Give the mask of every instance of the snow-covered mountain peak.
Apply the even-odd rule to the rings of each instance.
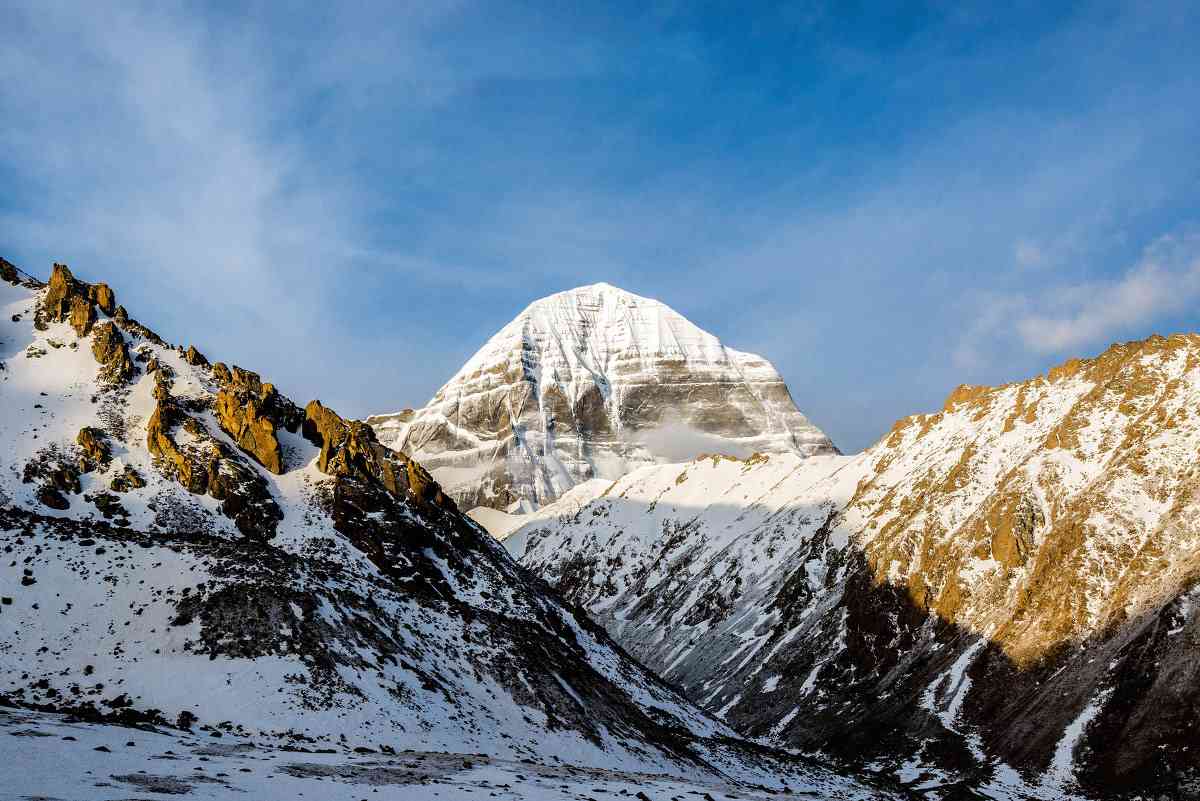
[[[836,452],[830,440],[797,409],[781,376],[766,358],[730,348],[662,302],[601,282],[556,293],[531,303],[497,333],[443,386],[423,410],[370,417],[382,441],[426,463],[453,496],[466,506],[535,507],[553,500],[575,484],[595,478],[614,479],[635,467],[690,458],[707,451],[746,457],[757,451],[807,455]]]

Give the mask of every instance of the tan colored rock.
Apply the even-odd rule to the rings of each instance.
[[[76,440],[83,454],[81,472],[89,472],[99,465],[107,462],[111,457],[111,449],[107,441],[107,435],[102,430],[91,427],[84,427],[78,432]]]
[[[60,321],[68,318],[71,312],[71,296],[77,292],[78,283],[69,269],[66,265],[55,263],[53,266],[45,298],[43,300],[43,308],[48,318],[54,321]]]
[[[222,362],[217,362],[212,365],[212,371],[215,378],[222,383],[227,383],[231,381],[232,377],[231,373],[227,365]]]
[[[207,366],[209,363],[205,356],[196,349],[194,345],[190,345],[185,352],[184,357],[188,364],[196,366]]]
[[[97,283],[89,286],[89,299],[107,315],[111,317],[115,314],[116,306],[115,295],[111,288],[105,283]]]
[[[70,298],[70,308],[69,321],[78,336],[82,337],[89,334],[97,318],[94,305],[85,297],[79,295],[75,295]]]
[[[214,411],[221,428],[233,438],[236,444],[272,473],[283,474],[282,453],[276,433],[276,426],[263,412],[261,399],[247,392],[223,387],[218,393]]]
[[[317,467],[323,472],[335,476],[359,477],[378,482],[392,495],[449,509],[455,508],[454,502],[443,493],[440,486],[420,464],[380,444],[372,427],[364,422],[344,419],[314,399],[305,409],[304,436],[321,449]]]
[[[101,379],[111,385],[124,384],[131,380],[135,372],[135,368],[122,335],[113,322],[107,321],[94,328],[92,350],[95,358],[101,365]]]

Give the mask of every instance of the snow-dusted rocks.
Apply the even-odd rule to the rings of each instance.
[[[601,283],[559,293],[532,303],[481,348],[436,394],[424,409],[368,418],[382,442],[423,462],[464,509],[477,506],[526,511],[553,500],[578,483],[595,478],[615,479],[632,469],[649,464],[678,461],[708,452],[747,456],[755,452],[815,454],[836,452],[829,439],[800,413],[778,371],[762,357],[730,349],[662,303]]]
[[[1044,376],[1002,387],[959,387],[939,412],[902,419],[882,441],[859,456],[796,457],[779,453],[745,461],[705,458],[687,464],[641,468],[587,498],[547,506],[504,540],[513,553],[590,612],[634,655],[744,733],[784,745],[835,752],[924,783],[979,789],[1024,782],[1030,797],[1059,798],[1068,791],[1164,793],[1171,798],[1197,798],[1200,757],[1192,734],[1200,723],[1200,473],[1200,335],[1181,335],[1113,346],[1097,358],[1067,362]]]
[[[52,310],[43,307],[50,290],[16,273],[0,289],[0,705],[71,713],[82,720],[113,720],[294,748],[393,751],[409,748],[635,771],[681,773],[867,798],[879,790],[806,761],[746,746],[719,723],[632,660],[594,622],[574,614],[553,591],[518,567],[494,539],[463,515],[419,464],[379,444],[369,425],[344,419],[315,401],[302,410],[256,376],[167,343],[115,306],[115,298],[61,272]],[[93,339],[111,327],[130,359],[128,373],[111,382]],[[161,784],[202,795],[214,788],[177,778]],[[115,783],[136,794],[138,768]]]

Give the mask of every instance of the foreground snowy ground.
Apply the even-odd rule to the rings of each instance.
[[[0,707],[0,765],[4,766],[0,797],[6,801],[124,801],[180,795],[193,799],[220,799],[356,801],[360,799],[516,799],[595,799],[627,797],[657,799],[764,799],[778,792],[691,781],[662,776],[493,759],[484,756],[425,752],[359,753],[348,750],[320,753],[249,740],[81,722],[61,715]],[[813,797],[801,789],[796,795]]]

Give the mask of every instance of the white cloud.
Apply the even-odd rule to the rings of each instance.
[[[1142,259],[1116,280],[1065,287],[1052,293],[1044,308],[1031,310],[1014,318],[1015,329],[1022,342],[1031,349],[1040,352],[1061,352],[1119,336],[1122,332],[1152,324],[1160,316],[1178,311],[1196,300],[1200,293],[1200,236],[1192,235],[1181,237],[1164,237],[1147,249]]]

